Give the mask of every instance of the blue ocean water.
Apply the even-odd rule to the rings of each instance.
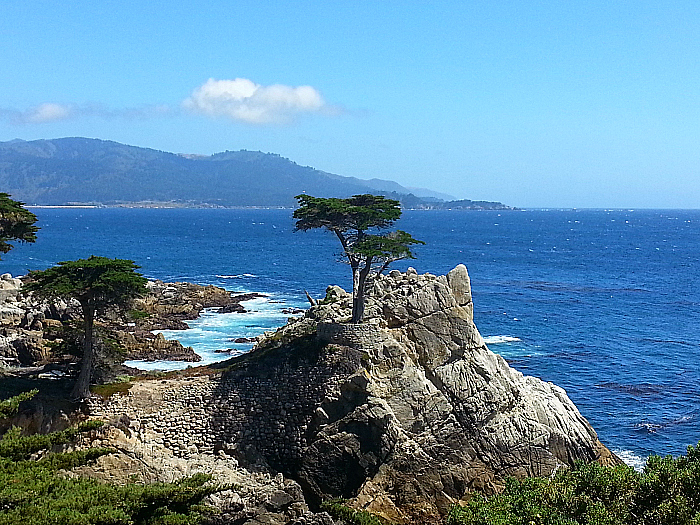
[[[700,211],[573,211],[476,212],[462,211],[406,211],[398,226],[428,243],[416,249],[418,259],[394,265],[402,270],[412,264],[419,272],[443,273],[460,263],[467,264],[472,282],[476,323],[492,350],[503,355],[515,368],[564,387],[605,444],[632,461],[650,454],[680,454],[700,439],[700,288]],[[230,344],[230,338],[259,333],[285,322],[281,308],[305,305],[304,290],[321,297],[327,284],[351,285],[348,267],[335,261],[340,248],[332,235],[317,231],[294,234],[290,210],[100,209],[34,209],[40,220],[39,240],[33,245],[19,245],[0,262],[0,271],[18,275],[66,260],[96,255],[134,259],[146,277],[221,285],[231,290],[265,292],[270,297],[253,305],[249,316],[206,314],[180,340],[211,355],[221,346],[244,351],[250,346]]]

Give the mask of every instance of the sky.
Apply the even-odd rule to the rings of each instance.
[[[0,141],[83,136],[173,152],[204,154],[243,149],[277,153],[300,164],[340,175],[393,180],[407,186],[425,187],[461,198],[499,201],[513,206],[536,208],[700,208],[700,3],[696,1],[595,0],[527,1],[267,1],[103,1],[3,0],[0,4]]]

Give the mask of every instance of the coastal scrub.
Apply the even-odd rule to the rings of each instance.
[[[608,467],[593,463],[589,464],[577,463],[574,469],[559,472],[552,478],[508,479],[504,492],[487,499],[477,494],[464,506],[455,506],[448,516],[446,525],[700,525],[700,443],[697,447],[689,446],[686,455],[679,458],[651,456],[642,472],[637,472],[627,465]]]

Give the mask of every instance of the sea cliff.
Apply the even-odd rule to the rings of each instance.
[[[500,490],[507,476],[546,476],[579,460],[618,463],[561,388],[511,369],[504,359],[489,350],[473,322],[471,290],[467,269],[462,264],[444,276],[395,271],[374,281],[368,299],[364,325],[349,325],[351,297],[338,287],[329,287],[325,299],[280,329],[263,337],[249,354],[175,378],[136,381],[127,394],[90,402],[90,416],[113,423],[89,443],[116,446],[120,453],[106,457],[81,473],[108,478],[137,475],[147,479],[168,479],[201,470],[213,474],[217,482],[235,482],[240,487],[222,495],[217,503],[230,523],[329,523],[327,515],[315,513],[321,500],[336,496],[348,498],[351,507],[367,510],[394,523],[440,523],[450,506],[476,491],[491,493]]]

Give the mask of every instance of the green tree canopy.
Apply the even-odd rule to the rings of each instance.
[[[129,260],[91,256],[90,258],[61,262],[47,270],[30,272],[31,281],[24,286],[24,290],[43,298],[61,298],[77,300],[81,307],[84,323],[84,335],[83,354],[80,373],[73,392],[73,397],[77,399],[88,397],[90,381],[95,358],[93,341],[94,323],[95,316],[108,308],[127,307],[134,298],[141,296],[146,292],[146,279],[135,271],[139,267]]]
[[[5,193],[0,193],[0,252],[5,253],[9,252],[13,246],[10,241],[29,242],[35,242],[38,229],[34,224],[38,219],[34,214],[23,207],[24,203],[11,199],[9,194]]]
[[[393,225],[402,216],[399,201],[376,195],[366,194],[343,199],[337,198],[321,198],[303,194],[295,196],[300,206],[295,211],[293,217],[297,219],[296,230],[305,231],[310,229],[321,228],[333,232],[339,240],[343,249],[343,255],[351,267],[353,279],[353,294],[352,323],[360,323],[364,314],[365,292],[367,279],[372,273],[381,274],[393,261],[414,257],[410,246],[425,243],[415,239],[408,233],[401,230],[385,233],[378,233]]]

